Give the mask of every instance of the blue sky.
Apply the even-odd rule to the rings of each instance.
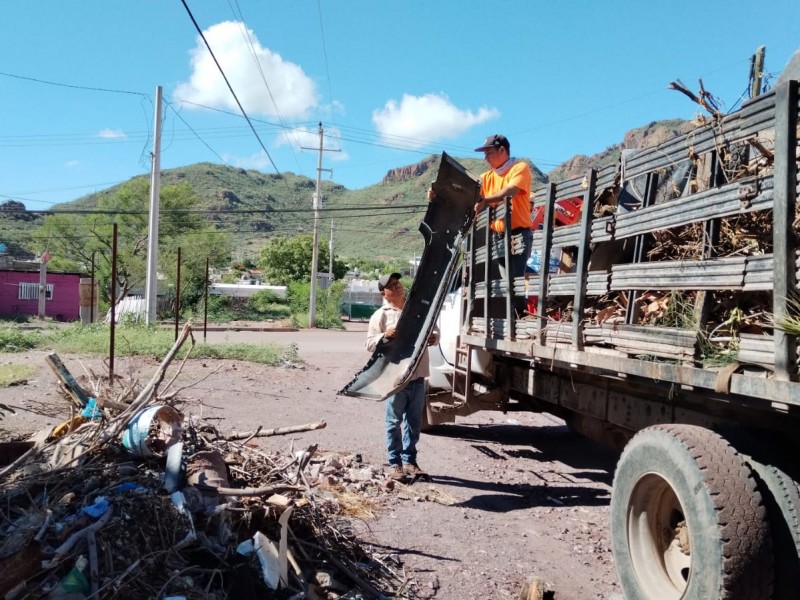
[[[317,123],[321,121],[327,135],[323,165],[333,180],[353,190],[378,183],[389,169],[414,163],[434,152],[468,157],[488,134],[500,132],[510,137],[513,155],[529,158],[545,172],[577,153],[592,154],[621,141],[625,131],[664,118],[692,118],[700,108],[666,85],[678,78],[696,92],[699,78],[726,110],[733,109],[746,89],[750,57],[759,45],[766,45],[766,72],[777,75],[800,44],[800,1],[778,0],[757,3],[734,0],[624,2],[620,0],[581,2],[426,0],[297,0],[278,2],[266,0],[185,0],[259,135],[254,135],[210,57],[181,0],[80,0],[5,2],[0,32],[5,49],[0,74],[0,200],[22,200],[29,209],[43,209],[149,172],[156,85],[163,86],[165,102],[161,164],[163,169],[207,161],[275,173],[275,168],[316,178],[317,163],[318,142]]]

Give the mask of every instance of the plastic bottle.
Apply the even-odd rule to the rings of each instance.
[[[76,561],[74,566],[48,595],[48,600],[62,600],[84,598],[90,591],[90,584],[84,574],[89,562],[82,554]]]
[[[548,273],[558,273],[560,267],[560,263],[561,263],[559,254],[552,250],[549,258]]]

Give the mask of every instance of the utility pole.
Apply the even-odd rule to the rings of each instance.
[[[39,260],[40,265],[39,268],[38,304],[38,319],[42,320],[45,318],[46,310],[46,298],[47,286],[46,282],[47,264],[51,257],[51,254],[46,250],[41,256]]]
[[[152,155],[148,239],[148,254],[145,301],[146,305],[146,324],[155,323],[156,317],[157,291],[157,271],[159,218],[160,178],[160,162],[162,87],[157,85],[156,92],[154,127],[154,142]]]
[[[325,149],[323,144],[324,132],[321,121],[318,125],[319,129],[319,145],[317,149],[319,153],[318,160],[316,187],[313,203],[314,217],[313,240],[311,274],[311,285],[309,315],[309,328],[316,327],[316,307],[318,264],[319,252],[318,248],[319,236],[319,211],[321,207],[321,175],[323,170],[330,172],[330,169],[322,169],[322,157],[324,151],[340,151],[336,150]]]
[[[751,59],[751,84],[750,97],[753,98],[761,94],[761,87],[765,57],[765,46],[762,45],[757,48],[756,52]]]
[[[334,229],[333,220],[331,220],[331,228],[329,244],[329,273],[331,281],[333,280],[333,254],[334,250],[333,233]]]

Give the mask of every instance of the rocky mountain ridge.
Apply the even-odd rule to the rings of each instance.
[[[217,229],[231,232],[238,254],[255,256],[271,236],[289,236],[313,231],[313,217],[310,199],[314,192],[315,182],[307,177],[290,173],[278,175],[208,163],[200,163],[162,171],[162,186],[182,182],[190,184],[200,199],[198,207],[208,211],[207,218]],[[336,230],[335,253],[344,258],[370,256],[389,258],[421,254],[423,242],[417,230],[426,210],[426,192],[436,173],[440,157],[431,155],[416,163],[390,169],[378,184],[351,191],[341,185],[328,181],[322,183],[323,207],[331,212],[321,214],[324,230]],[[688,121],[673,120],[652,123],[628,132],[622,142],[591,156],[577,155],[546,173],[530,162],[534,175],[534,187],[580,175],[590,167],[598,168],[617,161],[623,148],[643,148],[675,137],[692,127]],[[92,208],[101,195],[115,193],[119,185],[56,207]],[[453,157],[476,176],[486,169],[485,161],[478,157]],[[22,223],[18,211],[3,218],[14,219],[19,226],[37,228],[42,219]],[[25,236],[21,233],[12,240],[0,240],[25,248]],[[384,206],[392,210],[369,210]]]

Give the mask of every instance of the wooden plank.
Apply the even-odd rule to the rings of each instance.
[[[51,352],[45,358],[45,362],[53,371],[60,383],[62,388],[72,399],[77,408],[84,408],[88,403],[90,398],[78,384],[70,372],[55,352]]]

